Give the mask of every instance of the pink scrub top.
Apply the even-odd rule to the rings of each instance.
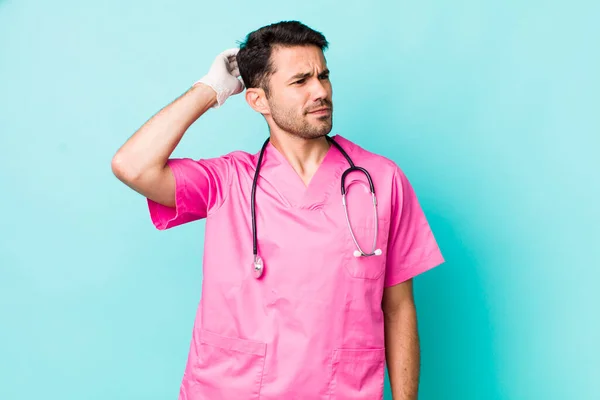
[[[180,390],[179,400],[314,399],[383,399],[385,363],[384,320],[381,305],[384,288],[401,283],[438,265],[444,261],[430,227],[407,178],[393,161],[365,150],[337,134],[335,139],[357,165],[367,169],[372,176],[378,200],[378,247],[383,255],[357,258],[353,254],[356,248],[350,234],[343,209],[340,185],[342,173],[349,167],[348,162],[333,144],[307,187],[282,154],[269,143],[266,149],[256,191],[256,219],[259,255],[264,259],[265,273],[259,281],[254,277],[251,214],[251,191],[258,155],[239,151],[211,159],[169,159],[176,182],[176,207],[170,208],[147,199],[153,224],[160,230],[206,218],[202,292],[193,330],[189,354]],[[373,239],[373,204],[364,175],[353,171],[346,179],[348,211],[356,238],[365,252],[370,252]]]

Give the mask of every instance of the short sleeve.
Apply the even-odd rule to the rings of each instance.
[[[176,186],[175,207],[167,207],[148,198],[147,202],[151,219],[157,229],[162,230],[205,218],[214,210],[218,209],[224,202],[229,190],[232,158],[228,155],[216,158],[195,160],[188,158],[175,158],[169,159],[167,164],[170,168],[174,176]]]
[[[402,170],[396,166],[392,186],[392,207],[387,254],[387,265],[385,279],[385,287],[396,285],[412,278],[443,263],[444,259],[424,213],[419,203],[415,192]]]

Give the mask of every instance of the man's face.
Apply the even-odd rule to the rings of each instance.
[[[293,135],[306,139],[314,139],[328,134],[332,128],[332,115],[333,111],[332,96],[332,88],[329,79],[329,73],[322,50],[315,46],[296,46],[292,47],[278,47],[273,50],[271,58],[275,71],[270,77],[268,101],[273,122],[281,129]]]

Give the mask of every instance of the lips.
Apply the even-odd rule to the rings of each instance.
[[[332,109],[328,108],[319,108],[321,109],[314,110],[308,113],[315,113],[323,112],[327,111],[328,112]]]

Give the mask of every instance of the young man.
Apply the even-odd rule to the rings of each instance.
[[[444,262],[442,256],[410,183],[397,165],[390,160],[367,151],[341,136],[330,137],[333,109],[332,88],[323,51],[329,46],[323,35],[296,21],[272,24],[249,34],[240,49],[227,50],[217,57],[207,74],[182,95],[146,122],[115,154],[112,165],[116,177],[147,198],[151,217],[157,229],[165,229],[203,218],[207,219],[201,300],[194,325],[189,356],[180,391],[180,399],[195,400],[290,399],[382,399],[386,360],[395,400],[416,399],[419,379],[419,344],[411,278]],[[244,91],[247,103],[266,118],[270,134],[261,151],[253,155],[239,150],[217,158],[193,160],[169,158],[188,127],[211,108],[221,107],[228,97]],[[351,163],[365,170],[354,169],[347,171]],[[377,202],[371,193],[371,181]]]

